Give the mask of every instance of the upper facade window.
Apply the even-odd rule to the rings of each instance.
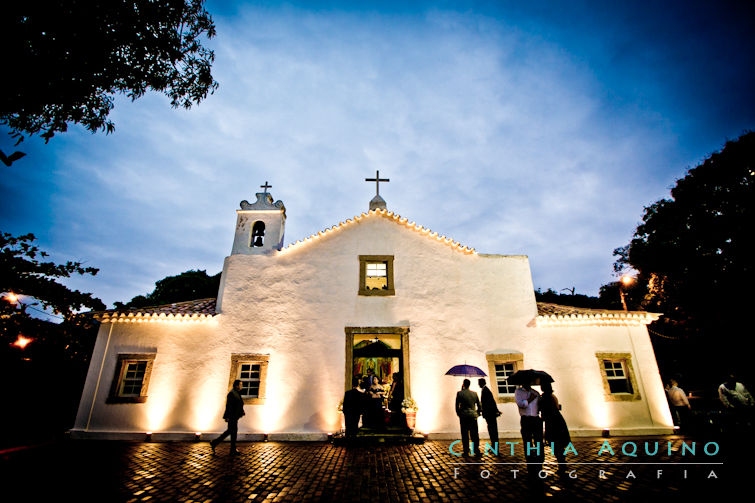
[[[375,295],[380,296],[395,295],[393,272],[393,256],[359,255],[360,267],[360,274],[359,295]]]
[[[632,366],[631,353],[596,353],[602,378],[606,400],[613,401],[624,401],[639,400],[640,396],[637,385]]]
[[[147,392],[155,356],[154,352],[144,354],[119,354],[116,365],[115,373],[107,403],[142,403],[147,401]]]

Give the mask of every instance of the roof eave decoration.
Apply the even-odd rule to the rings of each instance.
[[[462,253],[470,255],[477,255],[476,249],[464,245],[448,237],[439,234],[414,222],[409,222],[407,218],[401,217],[400,215],[385,209],[374,209],[356,216],[331,227],[325,229],[302,240],[299,240],[284,247],[279,253],[282,254],[298,249],[311,243],[325,236],[339,231],[345,228],[358,223],[364,219],[376,215],[386,218],[437,241],[447,245],[456,250]]]
[[[114,313],[98,313],[93,317],[102,323],[132,323],[155,322],[199,322],[208,321],[217,315],[195,314],[179,315],[160,313],[133,313],[135,312],[123,313],[116,312]]]
[[[113,310],[94,312],[93,317],[102,323],[127,323],[172,322],[188,323],[195,322],[206,322],[217,316],[215,309],[216,298],[209,298],[170,304],[125,310],[126,311]]]
[[[536,316],[536,326],[541,327],[574,326],[645,326],[659,319],[661,314],[657,313],[638,311],[597,310],[573,308],[566,306],[559,306],[554,304],[538,303],[538,307],[546,306],[556,308],[562,307],[566,310],[571,310],[576,312],[557,314],[545,314]]]

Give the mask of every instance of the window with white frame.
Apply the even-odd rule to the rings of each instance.
[[[240,393],[245,404],[259,405],[265,403],[266,395],[266,383],[267,371],[269,360],[269,355],[261,354],[245,354],[231,354],[231,371],[229,377],[229,389],[232,387],[233,383],[237,379],[241,381],[241,391]]]
[[[611,393],[632,393],[631,384],[626,371],[624,362],[620,360],[603,360],[609,388]]]
[[[116,362],[114,377],[111,386],[110,394],[107,399],[107,403],[142,403],[147,401],[147,392],[155,354],[151,353],[131,354],[118,354]]]
[[[596,353],[596,354],[603,383],[605,399],[609,401],[623,401],[640,400],[640,395],[633,369],[632,362],[632,358],[630,353]]]
[[[259,398],[261,363],[257,362],[240,362],[239,367],[238,379],[241,381],[241,391],[240,393],[243,398]]]
[[[507,382],[506,378],[512,375],[516,371],[514,362],[506,362],[504,363],[496,363],[494,367],[495,369],[496,388],[499,395],[505,395],[512,394],[516,391],[516,386]]]
[[[489,387],[499,403],[514,402],[514,393],[517,386],[509,383],[506,379],[519,370],[523,368],[523,354],[519,352],[513,352],[511,353],[490,353],[486,354],[488,365],[490,380]]]

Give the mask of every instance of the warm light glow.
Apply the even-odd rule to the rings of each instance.
[[[624,286],[628,286],[632,283],[634,282],[634,278],[628,275],[624,275],[623,277],[622,275],[621,282],[622,282]]]
[[[21,335],[19,335],[17,339],[12,345],[17,347],[21,349],[25,349],[25,348],[29,343],[33,342],[34,339],[25,337]]]
[[[5,297],[6,300],[12,304],[14,304],[19,301],[17,295],[12,292],[9,292]]]

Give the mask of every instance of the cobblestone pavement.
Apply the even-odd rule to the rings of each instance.
[[[0,454],[0,478],[3,490],[2,501],[167,501],[356,501],[360,502],[405,501],[499,501],[511,498],[523,500],[543,499],[555,501],[669,501],[710,496],[719,499],[746,485],[746,455],[737,460],[722,445],[718,451],[704,440],[678,437],[608,438],[613,454],[606,450],[599,455],[604,439],[574,439],[577,455],[568,455],[570,474],[558,475],[548,448],[543,481],[528,476],[521,443],[515,445],[512,457],[510,445],[502,444],[501,456],[486,455],[477,461],[450,455],[448,441],[429,441],[421,445],[409,445],[345,447],[324,443],[239,443],[240,456],[229,456],[227,443],[219,446],[214,456],[208,443],[141,443],[90,441],[70,441]],[[695,448],[694,456],[687,450],[682,453],[682,441]],[[652,454],[657,441],[657,455],[646,455],[645,442]],[[637,458],[629,455],[636,444]]]

